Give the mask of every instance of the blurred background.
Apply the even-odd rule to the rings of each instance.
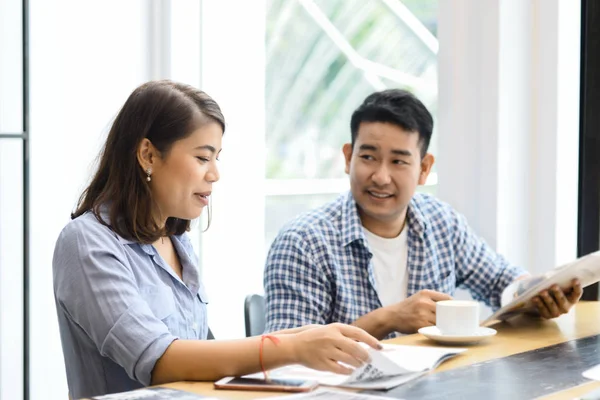
[[[217,339],[243,338],[243,299],[249,293],[262,293],[262,272],[268,247],[283,224],[300,213],[323,204],[349,188],[341,148],[350,138],[349,124],[351,113],[369,93],[388,88],[405,88],[415,93],[434,115],[435,127],[430,150],[437,160],[429,180],[419,190],[438,196],[466,215],[472,227],[509,260],[537,274],[599,247],[597,149],[597,96],[586,97],[584,78],[599,56],[586,52],[586,13],[592,5],[575,0],[118,0],[90,1],[64,0],[0,0],[0,400],[68,398],[52,288],[51,260],[55,242],[89,179],[111,122],[131,91],[146,80],[168,78],[198,86],[220,103],[227,122],[220,165],[221,179],[214,187],[212,226],[202,234],[206,220],[195,221],[191,234],[209,296],[209,324]]]

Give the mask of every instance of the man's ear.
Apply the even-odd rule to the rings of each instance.
[[[435,161],[435,157],[430,153],[426,153],[426,154],[421,161],[421,169],[418,182],[419,185],[423,185],[425,184],[433,166]]]
[[[144,138],[138,147],[137,152],[137,156],[138,162],[142,169],[146,171],[154,166],[158,152],[148,138]]]
[[[349,175],[350,169],[350,163],[351,161],[353,148],[351,143],[347,143],[343,145],[343,152],[345,160],[345,173]]]

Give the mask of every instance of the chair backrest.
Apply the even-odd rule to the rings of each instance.
[[[255,294],[246,296],[244,306],[245,325],[246,337],[254,336],[263,334],[265,329],[265,301],[263,296]]]

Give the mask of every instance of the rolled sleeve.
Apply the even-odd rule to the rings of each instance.
[[[518,277],[527,273],[523,268],[512,265],[503,257],[495,252],[485,241],[476,235],[468,225],[464,216],[455,213],[456,228],[455,233],[456,267],[458,285],[468,289],[476,300],[482,301],[494,309],[498,309],[501,305],[502,292]]]
[[[324,271],[314,261],[306,241],[297,232],[289,231],[280,234],[275,240],[270,250],[266,263],[264,277],[264,285],[266,297],[266,332],[297,327],[309,324],[323,324],[328,323],[328,317],[331,313],[332,301],[330,283]]]
[[[102,356],[107,357],[122,367],[130,378],[149,386],[154,365],[173,341],[177,339],[160,319],[156,317],[140,293],[135,277],[129,265],[123,247],[105,226],[83,226],[72,222],[62,232],[57,243],[54,259],[54,283],[57,302],[72,322],[80,327],[95,345]]]
[[[101,355],[111,358],[125,369],[128,375],[146,386],[150,385],[152,372],[156,362],[164,353],[176,337],[170,334],[162,322],[153,317],[148,317],[152,314],[146,303],[142,300],[135,303],[121,315],[109,332],[101,346]]]

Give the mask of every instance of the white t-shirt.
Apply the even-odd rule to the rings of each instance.
[[[407,297],[408,273],[407,267],[408,249],[408,230],[406,224],[401,233],[396,238],[385,238],[378,236],[363,228],[367,240],[371,251],[373,255],[372,259],[377,292],[382,305],[385,306],[396,303],[403,300]]]

